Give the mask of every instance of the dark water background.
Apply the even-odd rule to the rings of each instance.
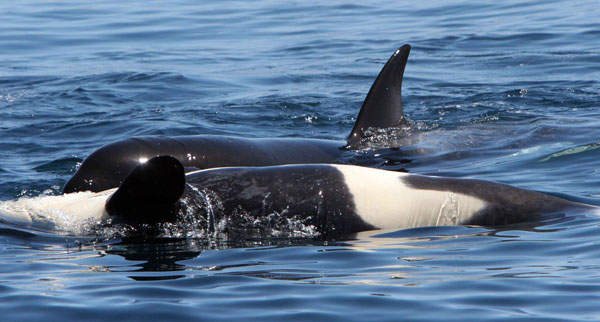
[[[404,82],[405,110],[417,134],[411,145],[392,150],[363,152],[365,165],[423,173],[495,180],[600,205],[600,4],[596,1],[423,1],[416,3],[364,1],[358,5],[339,1],[314,2],[187,1],[0,1],[0,200],[57,193],[82,160],[96,148],[116,140],[136,135],[222,134],[249,137],[304,137],[343,140],[350,130],[363,99],[380,68],[395,49],[405,42],[413,45]],[[538,226],[520,226],[496,229],[473,227],[437,227],[365,234],[349,241],[289,240],[254,240],[228,246],[201,239],[170,240],[144,244],[113,241],[98,244],[82,238],[0,224],[0,321],[80,320],[169,321],[250,319],[255,320],[468,320],[493,321],[520,320],[596,320],[600,318],[600,219],[593,217],[578,217]]]

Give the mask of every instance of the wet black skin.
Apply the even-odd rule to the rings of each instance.
[[[181,220],[187,214],[202,219],[203,229],[208,232],[216,231],[237,237],[260,234],[265,231],[269,234],[273,229],[284,230],[294,225],[311,226],[321,236],[330,238],[377,228],[364,222],[356,213],[354,202],[343,175],[334,165],[297,165],[262,167],[240,167],[213,169],[186,174],[178,160],[169,156],[159,156],[137,166],[107,202],[105,208],[110,215],[126,222],[137,224],[151,224]],[[207,198],[211,199],[209,206]]]
[[[345,150],[340,148],[343,144],[336,141],[301,139],[250,139],[230,137],[210,136],[194,136],[172,137],[157,136],[159,137],[141,137],[122,140],[105,146],[94,152],[84,161],[79,169],[66,184],[62,192],[67,193],[87,190],[97,192],[112,188],[118,187],[125,178],[141,161],[146,160],[158,155],[169,155],[178,159],[183,165],[187,172],[200,169],[219,167],[246,166],[266,166],[284,164],[313,163],[335,163]]]
[[[137,166],[108,200],[105,207],[110,216],[127,223],[146,224],[185,222],[191,217],[195,228],[211,233],[215,232],[227,234],[232,238],[269,237],[277,230],[287,237],[294,235],[295,227],[310,227],[322,237],[334,238],[366,230],[374,230],[379,228],[365,222],[356,208],[354,198],[343,174],[336,166],[324,164],[307,164],[263,167],[238,167],[210,169],[185,174],[183,165],[175,158],[168,156],[159,156]],[[597,209],[589,205],[577,203],[550,195],[483,180],[435,177],[415,175],[402,176],[397,177],[403,183],[392,190],[405,185],[426,194],[432,191],[443,191],[471,196],[485,202],[485,208],[455,224],[487,226],[499,226],[529,222],[538,222],[544,219],[562,217],[569,213]],[[406,196],[401,195],[400,188],[397,202],[398,216],[406,214],[402,209]]]

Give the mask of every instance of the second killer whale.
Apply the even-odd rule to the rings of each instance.
[[[161,155],[169,155],[178,159],[188,171],[218,167],[251,166],[267,166],[288,164],[339,163],[342,155],[345,151],[359,148],[369,129],[401,128],[408,125],[403,113],[401,91],[404,71],[411,47],[408,43],[396,50],[384,66],[375,80],[364,101],[353,128],[345,143],[328,140],[292,138],[275,138],[253,139],[238,137],[212,136],[180,136],[174,137],[156,136],[127,138],[104,146],[95,151],[86,158],[76,172],[67,182],[63,188],[63,193],[86,191],[98,192],[119,186],[127,175],[142,161]]]
[[[82,192],[50,197],[45,206],[49,212],[80,221],[110,219],[113,224],[130,224],[141,229],[131,233],[154,236],[162,223],[195,223],[191,229],[203,231],[208,234],[224,234],[229,239],[284,237],[319,236],[327,239],[347,236],[358,232],[383,229],[403,229],[428,226],[471,225],[495,227],[514,224],[531,223],[574,215],[600,214],[600,207],[576,202],[542,193],[484,180],[419,175],[351,165],[331,164],[306,164],[257,167],[232,167],[205,169],[186,173],[183,164],[172,156],[158,156],[136,166],[119,187],[96,193]],[[0,207],[3,217],[35,225],[36,217],[28,215],[20,207],[15,211],[2,211],[5,207]]]

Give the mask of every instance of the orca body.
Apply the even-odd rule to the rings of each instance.
[[[407,44],[396,50],[383,68],[373,84],[363,103],[356,122],[346,143],[325,140],[303,139],[254,139],[212,136],[150,137],[140,137],[121,140],[98,149],[85,159],[76,173],[63,187],[63,193],[82,191],[98,192],[119,186],[126,176],[139,162],[160,155],[170,155],[178,159],[188,171],[218,167],[247,166],[265,166],[289,164],[326,163],[340,162],[340,158],[346,150],[358,148],[365,138],[367,129],[378,129],[397,128],[407,125],[403,114],[401,90],[403,75],[411,46]]]
[[[236,167],[201,170],[185,174],[183,165],[176,159],[168,156],[158,156],[135,168],[119,188],[106,201],[105,214],[128,222],[144,224],[178,220],[182,214],[191,214],[205,218],[205,230],[227,234],[265,237],[269,232],[265,227],[281,229],[293,223],[327,238],[337,237],[361,231],[380,229],[401,229],[426,226],[465,225],[498,226],[533,221],[574,212],[598,211],[598,207],[574,202],[538,192],[526,190],[499,183],[480,180],[424,176],[349,165],[311,164],[258,167]]]
[[[138,164],[158,155],[171,155],[180,161],[186,168],[186,172],[217,167],[254,166],[266,166],[283,164],[306,163],[332,163],[337,161],[344,151],[340,149],[341,142],[312,139],[295,139],[291,138],[269,139],[252,139],[216,136],[191,136],[169,137],[161,136],[157,137],[139,137],[126,139],[105,146],[92,153],[82,164],[78,170],[64,186],[63,193],[69,193],[83,191],[98,192],[119,186],[125,178]]]

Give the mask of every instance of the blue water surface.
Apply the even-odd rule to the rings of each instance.
[[[403,88],[405,113],[413,122],[414,139],[407,145],[383,151],[361,151],[362,165],[420,173],[494,180],[600,205],[600,4],[596,1],[423,1],[419,2],[273,1],[29,1],[0,1],[0,200],[58,193],[86,156],[104,144],[136,135],[178,135],[209,134],[251,137],[299,137],[344,140],[377,73],[396,48],[407,42],[413,45]],[[549,222],[498,228],[466,227],[438,227],[364,233],[351,240],[276,239],[223,242],[198,238],[150,240],[144,243],[38,231],[0,222],[0,321],[109,321],[145,321],[318,320],[503,321],[512,320],[553,321],[600,320],[600,220],[595,217],[573,217]]]

